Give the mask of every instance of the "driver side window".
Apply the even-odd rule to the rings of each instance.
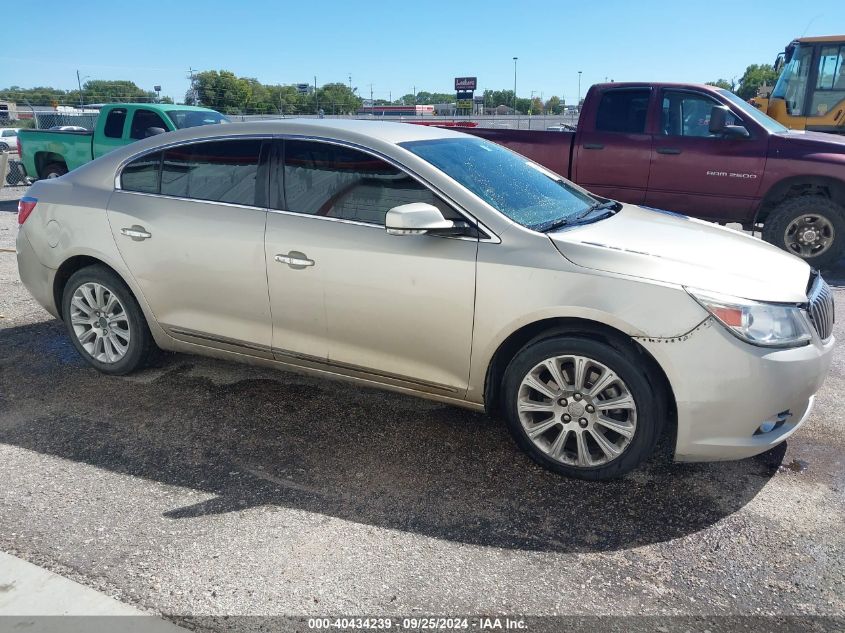
[[[284,144],[284,156],[283,175],[276,173],[276,182],[280,184],[276,208],[294,212],[368,223],[383,226],[387,211],[396,206],[414,202],[424,202],[436,206],[447,219],[460,219],[459,215],[423,184],[392,165],[372,155],[342,146],[313,141],[286,140]]]
[[[721,105],[714,100],[704,95],[678,91],[664,91],[663,95],[660,133],[665,136],[674,136],[716,138],[716,136],[710,133],[709,126],[712,107]],[[741,125],[737,118],[730,112],[726,120],[726,125]]]
[[[148,137],[147,130],[150,128],[160,128],[166,131],[167,126],[158,114],[150,110],[142,109],[137,109],[133,116],[130,134],[130,138],[140,140]]]

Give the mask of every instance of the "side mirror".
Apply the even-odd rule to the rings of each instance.
[[[455,227],[455,223],[444,218],[440,210],[428,203],[409,203],[392,208],[387,212],[385,220],[385,227],[388,234],[395,235],[418,235],[433,232],[452,231]]]
[[[156,135],[163,134],[167,131],[163,128],[159,127],[148,127],[145,131],[145,139]]]
[[[709,132],[714,135],[729,138],[747,138],[751,135],[744,126],[736,125],[727,125],[727,118],[731,111],[725,106],[712,106],[709,124]]]

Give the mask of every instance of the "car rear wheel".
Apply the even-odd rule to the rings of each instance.
[[[8,144],[4,142],[0,142],[0,151],[7,151],[10,149],[9,148]]]
[[[66,174],[68,170],[65,164],[61,163],[49,163],[44,169],[41,177],[45,179],[50,179],[57,178]]]
[[[62,312],[73,345],[86,361],[104,374],[125,375],[146,365],[155,346],[147,324],[139,305],[127,286],[113,271],[100,266],[82,268],[71,276],[63,292]]]
[[[517,444],[542,466],[565,475],[583,479],[605,479],[618,476],[636,467],[652,453],[663,425],[662,409],[647,377],[647,370],[638,363],[634,354],[591,339],[559,336],[530,344],[521,350],[507,367],[504,380],[504,397],[508,427]]]
[[[818,268],[828,267],[836,263],[845,253],[845,208],[828,198],[821,196],[803,196],[787,200],[774,209],[766,220],[763,231],[763,239],[803,259],[812,266]]]

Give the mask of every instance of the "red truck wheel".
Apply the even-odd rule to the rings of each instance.
[[[786,200],[774,209],[765,221],[763,232],[763,239],[803,259],[813,267],[824,268],[835,264],[845,253],[845,209],[839,204],[823,196],[802,196]]]

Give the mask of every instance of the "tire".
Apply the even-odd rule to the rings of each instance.
[[[836,263],[845,253],[845,207],[825,197],[813,195],[796,197],[786,200],[776,207],[766,219],[763,229],[763,239],[803,259],[814,268],[826,268]],[[801,239],[804,234],[820,236],[815,242],[805,243]]]
[[[145,318],[134,296],[120,277],[104,266],[91,266],[79,270],[70,277],[64,289],[62,300],[62,313],[72,344],[86,361],[102,373],[114,375],[124,375],[146,366],[156,348]],[[106,306],[109,310],[111,324],[107,322],[103,311],[97,310],[97,306]],[[111,294],[117,302],[109,309]],[[109,333],[106,337],[101,336],[102,328]],[[98,294],[97,287],[104,289],[102,294]],[[88,309],[87,314],[82,308]]]
[[[664,406],[653,385],[659,383],[649,380],[649,371],[633,352],[589,339],[570,336],[557,336],[526,345],[512,360],[505,372],[503,383],[505,412],[508,428],[515,441],[532,459],[545,468],[570,477],[589,480],[602,480],[617,477],[637,467],[653,452],[665,422]],[[558,390],[551,372],[545,368],[534,374],[540,364],[552,360],[560,369],[564,390]],[[556,398],[540,397],[540,392],[524,384],[529,374],[535,375]],[[584,359],[582,389],[574,389],[576,358]],[[601,409],[601,402],[611,399],[618,400],[624,397],[633,404],[618,402],[626,408]],[[527,399],[535,406],[540,399],[548,409],[520,412],[520,408],[528,406]],[[609,449],[602,449],[598,435],[619,454],[610,458]],[[600,416],[630,436],[623,435],[598,421]],[[612,380],[592,395],[589,388],[598,386],[606,377]],[[581,460],[582,446],[586,448],[587,457]],[[533,440],[528,433],[532,430],[538,433]]]
[[[67,166],[63,163],[55,162],[47,165],[43,170],[41,176],[42,179],[47,179],[56,178],[65,175],[68,171]]]
[[[8,144],[4,142],[0,142],[0,152],[9,150],[9,146]]]

